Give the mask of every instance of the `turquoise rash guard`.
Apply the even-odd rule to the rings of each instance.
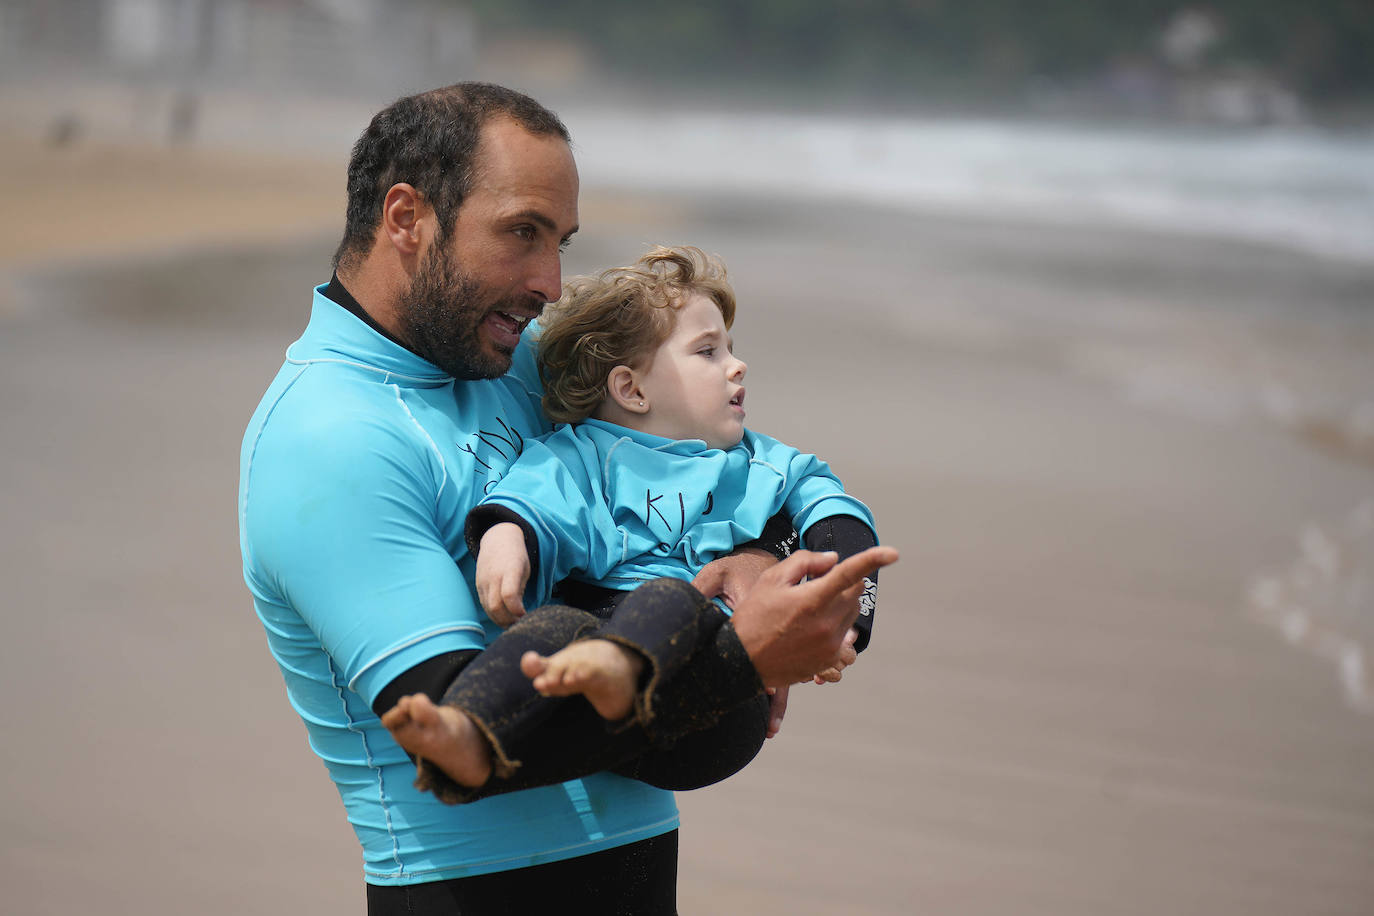
[[[414,765],[379,722],[370,705],[391,680],[419,663],[448,652],[480,649],[501,631],[483,614],[472,590],[473,561],[462,537],[466,515],[548,425],[539,408],[540,388],[528,331],[508,374],[490,381],[460,382],[378,333],[324,295],[316,289],[311,318],[250,421],[242,446],[239,515],[244,576],[292,704],[303,720],[311,746],[330,772],[362,848],[366,881],[376,885],[406,884],[477,875],[579,856],[663,834],[679,826],[672,793],[608,773],[451,807],[413,788]]]
[[[803,534],[818,520],[839,515],[852,516],[874,529],[873,515],[863,503],[848,494],[823,460],[748,429],[739,444],[728,450],[713,449],[700,440],[671,440],[591,418],[573,426],[562,426],[541,440],[527,443],[520,457],[484,499],[481,506],[505,508],[526,520],[538,539],[538,560],[523,600],[528,608],[547,603],[555,584],[570,576],[594,585],[626,592],[652,578],[673,577],[690,582],[705,564],[760,536],[769,518],[784,510],[795,529]]]

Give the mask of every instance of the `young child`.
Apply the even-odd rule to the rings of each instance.
[[[708,562],[760,537],[771,518],[783,512],[809,548],[850,556],[876,544],[871,512],[845,491],[823,461],[744,428],[745,364],[733,354],[729,332],[736,304],[722,264],[693,248],[656,248],[632,266],[569,282],[562,299],[546,313],[539,345],[547,415],[563,425],[539,442],[528,442],[519,458],[468,519],[466,536],[477,557],[476,590],[486,612],[504,626],[545,603],[562,580],[581,606],[601,605],[607,620],[582,629],[581,638],[550,654],[523,651],[518,665],[538,692],[548,697],[582,694],[605,720],[651,721],[653,688],[688,666],[701,636],[724,619],[711,608],[705,631],[694,621],[657,619],[655,614],[616,609],[618,599],[651,580],[667,577],[689,582]],[[453,691],[438,708],[422,695],[406,698],[383,720],[398,742],[414,755],[431,760],[459,784],[476,785],[490,766],[473,726],[493,745],[499,769],[519,765],[503,751],[499,722],[508,720],[500,704],[484,698],[480,717],[466,703],[449,704]],[[876,583],[868,581],[849,645],[861,651],[871,630]],[[818,681],[839,680],[838,666],[816,675]],[[529,702],[518,688],[509,699],[512,706]],[[515,637],[517,626],[497,641]]]

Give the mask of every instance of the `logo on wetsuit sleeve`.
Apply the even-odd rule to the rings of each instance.
[[[871,617],[876,606],[876,596],[877,582],[869,577],[864,577],[864,587],[863,592],[860,598],[860,616]]]

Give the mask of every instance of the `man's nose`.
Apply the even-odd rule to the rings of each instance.
[[[539,255],[532,269],[527,285],[530,292],[540,297],[543,302],[550,303],[559,299],[561,295],[561,252],[556,247],[553,251]]]

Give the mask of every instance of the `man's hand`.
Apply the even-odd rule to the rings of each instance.
[[[482,536],[476,563],[475,586],[480,601],[488,616],[501,627],[508,627],[525,614],[522,597],[530,574],[530,566],[523,533],[518,525],[506,521],[490,527]]]
[[[737,608],[762,574],[779,562],[774,555],[760,548],[742,548],[710,562],[697,575],[691,584],[707,598],[721,598],[732,609]],[[766,737],[773,738],[780,730],[788,703],[788,686],[767,687],[770,703],[769,716]]]
[[[837,563],[837,554],[799,551],[763,573],[735,610],[732,623],[764,686],[780,687],[811,679],[815,673],[833,665],[839,657],[845,636],[859,614],[858,600],[865,576],[898,560],[897,550],[878,545]]]
[[[763,572],[777,564],[777,559],[766,551],[756,548],[743,548],[708,563],[694,579],[691,585],[709,599],[719,597],[733,610],[738,607]]]

